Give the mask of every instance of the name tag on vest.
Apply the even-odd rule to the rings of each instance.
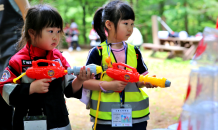
[[[111,111],[112,115],[112,127],[132,127],[132,110],[131,105],[127,104],[124,104],[124,108],[120,108],[120,104],[113,104],[112,107]]]
[[[34,121],[24,121],[24,130],[47,130],[47,127],[46,120],[38,120]]]
[[[42,115],[32,116],[28,116],[29,109],[28,108],[27,117],[26,115],[23,119],[24,125],[24,130],[47,130],[47,117],[44,115],[43,110],[42,108]]]

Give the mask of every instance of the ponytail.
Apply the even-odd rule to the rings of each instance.
[[[130,19],[134,21],[135,21],[135,16],[134,12],[131,7],[127,4],[119,0],[115,0],[108,3],[108,4],[103,7],[99,8],[96,12],[94,16],[94,28],[96,32],[97,32],[101,39],[101,42],[104,42],[107,38],[105,33],[105,29],[109,34],[109,32],[105,25],[105,22],[108,20],[114,23],[115,32],[117,32],[117,27],[119,20],[126,20]]]
[[[94,28],[95,30],[98,34],[100,36],[101,42],[103,42],[107,39],[104,28],[105,28],[105,24],[103,23],[106,22],[102,20],[102,13],[104,9],[102,8],[103,7],[99,8],[96,12],[94,16],[94,21],[93,19],[94,23]]]

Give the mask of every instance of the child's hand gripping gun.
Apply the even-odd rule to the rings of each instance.
[[[49,79],[62,77],[67,74],[69,75],[73,73],[75,74],[73,75],[79,75],[81,67],[74,66],[73,69],[69,68],[66,71],[65,68],[61,66],[59,62],[47,60],[41,59],[40,60],[34,61],[32,63],[32,67],[28,68],[26,72],[22,74],[18,77],[12,80],[15,84],[17,80],[18,80],[25,75],[26,75],[30,78],[35,79],[42,79],[47,78]],[[87,72],[87,68],[90,68],[90,72],[96,74],[98,74],[102,72],[102,70],[101,66],[93,65],[95,64],[91,64],[87,66],[85,66]],[[39,61],[40,62],[43,62],[48,63],[48,66],[38,66]],[[56,66],[53,66],[54,65]]]
[[[114,79],[116,80],[128,82],[139,82],[137,81],[142,82],[142,80],[145,84],[145,82],[149,82],[153,85],[155,85],[161,87],[161,88],[170,87],[171,83],[170,81],[164,78],[159,78],[148,76],[144,76],[139,74],[135,68],[130,66],[123,63],[113,63],[112,68],[108,68],[106,71],[106,73],[110,78],[111,79],[107,79],[110,81]],[[118,64],[119,65],[123,66],[130,69],[132,70],[123,70],[118,68]]]

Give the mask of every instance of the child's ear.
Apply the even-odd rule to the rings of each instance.
[[[105,27],[109,30],[111,30],[113,28],[113,24],[110,20],[106,20],[105,25]]]
[[[36,38],[35,37],[36,32],[32,29],[30,29],[29,28],[28,33],[31,38],[32,39]]]

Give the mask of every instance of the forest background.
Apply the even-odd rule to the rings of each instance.
[[[218,14],[217,7],[218,9],[218,0],[123,0],[131,5],[134,10],[136,17],[135,21],[135,25],[141,32],[143,36],[144,43],[152,43],[152,23],[151,19],[152,15],[156,15],[161,17],[174,32],[186,31],[190,36],[194,36],[199,32],[203,32],[203,30],[206,26],[209,27],[215,27],[216,22]],[[104,5],[111,0],[28,0],[33,5],[41,3],[47,3],[55,7],[59,12],[63,18],[65,23],[70,23],[73,18],[78,26],[80,32],[79,39],[79,44],[89,44],[90,42],[88,36],[91,29],[92,28],[91,23],[96,10]],[[159,26],[159,30],[166,30],[160,24]]]

